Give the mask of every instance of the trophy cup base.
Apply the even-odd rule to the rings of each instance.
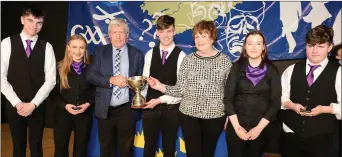
[[[146,99],[141,95],[140,91],[144,88],[146,81],[147,77],[141,76],[132,76],[127,79],[129,85],[131,89],[133,89],[136,94],[135,95],[132,100],[131,107],[131,108],[136,109],[141,109],[145,107],[146,106],[145,101],[146,103]]]
[[[146,106],[148,105],[142,104],[135,104],[133,105],[132,103],[131,108],[136,109],[141,109],[145,107]]]

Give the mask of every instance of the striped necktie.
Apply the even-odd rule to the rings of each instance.
[[[114,76],[120,75],[120,61],[121,53],[120,55],[121,50],[119,49],[115,50],[117,51],[117,53],[115,57],[114,72]],[[120,98],[121,94],[120,89],[120,87],[116,86],[114,86],[113,93],[113,95],[117,97],[118,98]]]

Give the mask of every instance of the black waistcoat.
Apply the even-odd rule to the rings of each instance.
[[[153,52],[151,60],[150,72],[150,76],[151,76],[157,79],[162,83],[168,85],[175,85],[177,81],[177,66],[179,55],[181,51],[181,49],[176,46],[168,57],[164,65],[162,65],[162,60],[161,58],[159,46],[157,46],[153,48]],[[160,92],[151,88],[148,88],[146,99],[148,101],[152,99],[157,98],[163,95],[164,94]]]
[[[335,64],[329,61],[329,62],[322,72],[311,86],[309,88],[306,78],[306,63],[307,62],[303,61],[295,64],[292,76],[291,77],[291,85],[290,100],[294,103],[298,103],[307,106],[307,110],[314,108],[319,105],[328,106],[332,103],[337,103],[337,97],[335,88],[336,74],[339,67]],[[330,134],[334,133],[336,126],[337,118],[332,114],[321,114],[313,117],[301,116],[291,110],[281,110],[280,117],[289,128],[293,130],[295,133],[301,137],[308,137],[320,135],[325,134]]]
[[[45,62],[45,53],[46,41],[39,38],[38,39],[29,57],[27,57],[23,43],[19,34],[10,37],[11,43],[11,53],[9,61],[8,73],[7,76],[8,82],[12,85],[13,89],[20,99],[24,102],[30,102],[34,97],[40,88],[43,84],[45,80],[44,64]]]

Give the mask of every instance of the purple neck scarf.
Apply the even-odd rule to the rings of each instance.
[[[72,66],[76,73],[79,75],[81,74],[83,69],[84,69],[85,65],[83,61],[79,62],[77,62],[73,61],[72,64]]]
[[[248,66],[246,68],[246,75],[247,77],[253,84],[255,86],[263,79],[266,73],[267,69],[266,63],[262,68],[258,67],[255,67],[255,68],[251,66],[248,63]]]

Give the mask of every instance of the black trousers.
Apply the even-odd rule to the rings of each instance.
[[[333,135],[324,135],[306,138],[303,138],[298,136],[294,133],[285,133],[284,130],[281,134],[281,138],[280,143],[281,153],[282,157],[332,157],[334,153],[334,144]]]
[[[68,157],[69,155],[69,150],[68,152],[69,145],[69,141],[72,130],[74,130],[74,138],[73,153],[73,157],[85,157],[86,155],[87,149],[92,123],[92,108],[88,108],[84,113],[77,115],[73,115],[66,111],[65,109],[57,108],[56,113],[56,118],[54,130],[55,155],[55,157]]]
[[[98,131],[100,147],[100,151],[101,157],[114,157],[118,154],[121,157],[132,157],[132,151],[135,129],[135,119],[133,116],[133,112],[131,108],[129,103],[127,103],[117,107],[109,107],[107,119],[102,119],[98,118]]]
[[[30,157],[43,157],[42,144],[45,116],[45,108],[46,108],[44,103],[40,104],[32,113],[32,114],[27,117],[20,116],[17,112],[17,109],[7,102],[6,111],[13,143],[13,157],[26,157],[27,135],[27,127],[29,130],[29,137]]]
[[[221,118],[206,119],[202,119],[189,116],[182,113],[181,112],[179,117],[185,142],[186,151],[188,157],[213,157],[215,153],[215,150],[218,139],[223,130],[224,125],[226,118],[226,116],[220,117]]]
[[[157,145],[159,137],[159,133],[161,130],[162,140],[162,145],[163,149],[164,157],[171,157],[175,156],[175,143],[177,138],[178,122],[179,105],[171,105],[161,104],[152,109],[144,110],[142,118],[142,124],[144,132],[145,143],[144,148],[144,157],[155,157]]]
[[[236,133],[231,123],[228,123],[226,130],[226,139],[228,151],[228,156],[231,157],[261,157],[265,148],[267,145],[267,140],[266,129],[268,129],[268,125],[255,140],[251,140],[245,141],[239,138],[239,137]]]

